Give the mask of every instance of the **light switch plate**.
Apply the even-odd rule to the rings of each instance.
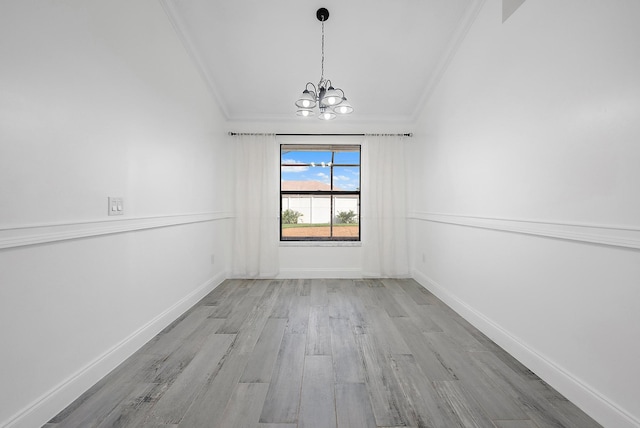
[[[118,215],[122,215],[124,214],[124,210],[123,199],[122,197],[108,197],[108,215],[111,216]]]

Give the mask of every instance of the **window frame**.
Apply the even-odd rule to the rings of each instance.
[[[280,143],[280,190],[279,195],[280,203],[279,228],[280,242],[361,242],[361,221],[362,159],[362,144],[313,143]],[[284,195],[303,195],[328,197],[330,201],[330,219],[329,228],[331,236],[325,237],[310,236],[296,237],[289,237],[283,236],[283,220],[282,216],[283,208],[283,199]],[[283,167],[313,167],[312,163],[283,163],[283,147],[290,151],[318,151],[331,152],[331,162],[329,166],[330,190],[283,190]],[[357,222],[358,232],[357,237],[349,237],[333,236],[334,223],[335,196],[357,196]],[[334,167],[358,167],[358,190],[334,190]],[[335,153],[341,151],[358,151],[359,164],[334,164]]]

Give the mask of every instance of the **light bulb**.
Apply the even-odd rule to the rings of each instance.
[[[325,98],[327,104],[330,105],[336,105],[339,99],[340,98],[336,97],[330,96]]]
[[[313,116],[314,114],[313,110],[309,109],[302,109],[302,108],[297,111],[297,115],[300,116],[304,117]]]

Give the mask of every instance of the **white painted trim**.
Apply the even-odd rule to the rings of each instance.
[[[548,222],[536,220],[496,218],[436,213],[414,212],[409,215],[408,219],[449,224],[478,228],[510,232],[552,238],[625,248],[640,249],[640,228],[636,227],[619,225],[617,226],[581,223],[557,222]]]
[[[511,333],[505,328],[484,315],[420,271],[414,269],[412,273],[415,280],[432,293],[521,362],[527,367],[552,386],[604,426],[623,428],[640,428],[640,421],[620,407],[567,371]]]
[[[42,426],[92,386],[135,352],[219,285],[226,279],[225,272],[221,272],[208,280],[193,291],[142,326],[120,342],[57,385],[0,425],[7,428],[29,427]]]
[[[360,241],[279,241],[279,247],[362,247],[362,242]]]
[[[445,73],[480,12],[486,0],[473,0],[469,6],[465,14],[460,21],[443,51],[436,66],[434,73],[432,73],[412,114],[410,122],[415,123],[425,107],[430,97]]]
[[[310,278],[340,278],[357,279],[362,278],[361,268],[346,268],[342,269],[326,268],[281,268],[277,277],[277,279],[287,279]]]
[[[207,66],[205,66],[204,61],[195,48],[193,43],[188,35],[188,31],[185,31],[185,26],[176,9],[172,1],[166,0],[159,0],[160,3],[166,14],[169,21],[173,27],[176,34],[183,46],[185,50],[195,65],[200,74],[206,83],[209,90],[225,119],[229,121],[230,117],[229,112],[226,104],[224,103],[214,79],[209,74]]]
[[[90,221],[71,223],[49,224],[20,226],[0,229],[0,249],[4,249],[76,239],[156,228],[219,220],[233,218],[232,214],[224,212],[212,213],[202,213],[122,219]]]

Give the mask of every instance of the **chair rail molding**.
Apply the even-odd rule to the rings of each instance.
[[[535,220],[525,219],[486,217],[426,212],[410,212],[407,218],[411,220],[433,222],[508,232],[558,239],[640,250],[640,228],[632,226],[620,225],[608,225]]]
[[[127,232],[205,222],[232,219],[234,214],[228,212],[209,212],[205,213],[198,213],[171,215],[131,218],[112,220],[104,220],[86,221],[71,223],[59,223],[17,226],[5,228],[0,228],[0,250],[18,247],[41,244]]]

